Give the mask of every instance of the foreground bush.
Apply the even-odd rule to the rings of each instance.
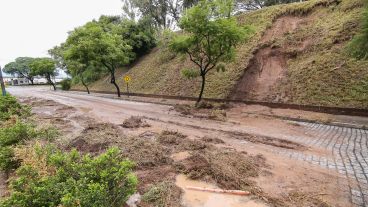
[[[10,171],[14,170],[19,166],[19,162],[14,156],[13,147],[24,142],[24,141],[29,140],[37,136],[33,126],[29,124],[26,124],[20,121],[16,121],[13,125],[8,126],[4,126],[4,127],[0,129],[0,170],[4,171],[5,173],[9,173]]]
[[[16,98],[10,95],[5,95],[7,96],[0,96],[0,122],[5,121],[11,118],[11,116],[24,116],[29,115],[29,111],[27,107],[24,107],[19,104],[16,99]]]
[[[83,156],[74,150],[68,153],[63,153],[51,147],[44,148],[36,147],[33,154],[28,152],[28,156],[35,155],[34,162],[39,164],[34,165],[28,160],[17,170],[16,179],[12,181],[10,187],[11,193],[10,197],[4,200],[0,205],[2,207],[44,206],[53,207],[59,206],[70,207],[75,206],[92,207],[122,207],[130,195],[134,193],[137,185],[137,178],[132,173],[133,163],[126,160],[124,161],[120,158],[118,149],[114,148],[110,149],[105,153],[97,157],[93,158],[88,155]],[[44,166],[40,167],[39,163],[44,163]]]

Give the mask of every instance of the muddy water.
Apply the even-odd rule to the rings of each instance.
[[[245,207],[267,207],[266,205],[256,201],[250,200],[250,198],[246,196],[242,196],[225,194],[206,192],[191,190],[186,189],[187,186],[201,187],[208,188],[212,188],[216,189],[216,186],[205,182],[190,180],[184,175],[178,175],[176,179],[176,185],[184,190],[184,192],[182,200],[182,204],[186,207]]]

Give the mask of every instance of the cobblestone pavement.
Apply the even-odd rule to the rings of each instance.
[[[274,149],[273,152],[295,159],[308,162],[314,165],[316,165],[333,170],[335,170],[342,175],[348,180],[348,184],[351,195],[351,201],[357,206],[368,206],[368,130],[335,126],[323,124],[300,122],[294,122],[306,129],[306,134],[310,135],[313,138],[307,137],[303,138],[297,137],[288,137],[289,140],[301,143],[308,147],[325,151],[326,153],[317,154],[313,153],[306,153],[299,151]]]

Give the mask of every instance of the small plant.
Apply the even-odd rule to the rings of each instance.
[[[69,89],[70,91],[71,85],[71,80],[69,79],[65,79],[60,82],[62,90],[68,91]]]
[[[17,178],[12,181],[10,187],[11,195],[0,203],[1,207],[28,206],[44,206],[55,207],[59,206],[70,207],[78,206],[89,207],[95,206],[104,207],[119,207],[123,206],[129,196],[135,192],[137,184],[137,178],[132,172],[134,164],[127,160],[122,160],[117,148],[110,149],[105,153],[93,158],[89,155],[82,156],[75,149],[68,153],[63,153],[56,149],[51,147],[35,147],[36,158],[42,160],[52,172],[42,174],[40,169],[36,168],[29,164],[24,164],[17,170],[16,175]]]

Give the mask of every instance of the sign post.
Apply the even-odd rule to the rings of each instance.
[[[2,74],[2,70],[0,65],[0,81],[2,92],[2,96],[5,96],[6,94],[5,86]]]
[[[131,81],[131,77],[129,75],[125,75],[127,76],[123,76],[125,77],[123,78],[126,84],[127,92],[128,98],[129,96],[129,82]]]

